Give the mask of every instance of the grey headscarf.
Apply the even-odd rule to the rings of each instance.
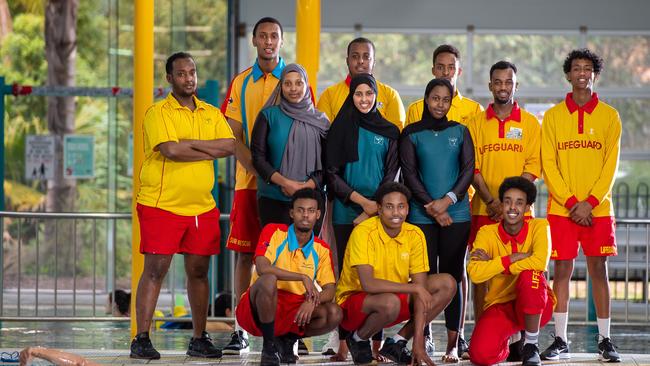
[[[279,105],[280,109],[294,121],[291,128],[283,155],[279,172],[285,177],[293,180],[304,181],[308,175],[323,168],[321,154],[322,149],[321,139],[325,137],[330,126],[330,122],[325,114],[314,107],[311,91],[306,72],[300,64],[289,64],[283,69],[280,81],[264,106],[264,108],[275,105]],[[302,100],[296,103],[289,102],[282,94],[281,86],[288,72],[296,72],[300,74],[306,85],[306,92]]]

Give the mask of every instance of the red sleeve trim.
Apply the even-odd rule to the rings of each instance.
[[[221,111],[225,118],[225,116],[226,112],[232,90],[233,85],[236,77],[238,76],[236,75],[231,81],[225,97],[220,108]]]
[[[600,202],[599,201],[595,196],[591,195],[585,200],[594,208],[599,205]]]
[[[574,205],[578,203],[578,198],[577,200],[576,196],[572,196],[565,202],[564,206],[568,209],[571,209]]]
[[[511,264],[511,261],[509,256],[507,255],[501,257],[501,262],[504,268],[504,270],[502,273],[507,275],[511,274],[509,268]]]
[[[480,174],[481,173],[480,169],[475,169],[474,172],[474,174]]]

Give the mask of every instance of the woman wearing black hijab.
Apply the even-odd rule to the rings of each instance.
[[[377,205],[374,199],[374,193],[381,184],[394,180],[398,172],[398,147],[399,129],[393,124],[385,119],[377,110],[377,88],[375,78],[369,74],[360,74],[351,79],[348,97],[338,113],[329,131],[326,153],[326,171],[329,191],[334,194],[332,221],[336,241],[338,269],[342,267],[347,243],[354,226],[364,220],[377,214]],[[342,343],[335,358],[345,360],[347,349]]]
[[[408,126],[401,135],[399,145],[400,161],[405,182],[413,194],[407,221],[416,225],[424,232],[427,244],[430,273],[450,273],[458,283],[458,290],[452,301],[445,310],[445,318],[448,336],[447,348],[443,358],[444,362],[459,362],[457,346],[458,334],[461,322],[462,296],[460,282],[465,271],[465,257],[470,227],[469,201],[467,191],[473,179],[475,154],[473,143],[467,128],[457,122],[446,120],[453,96],[453,88],[449,81],[442,79],[432,79],[426,87],[424,98],[425,107],[423,113],[422,120]]]

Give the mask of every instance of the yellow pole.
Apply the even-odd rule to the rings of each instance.
[[[296,62],[302,65],[306,70],[313,93],[317,92],[320,46],[320,29],[321,7],[320,0],[296,0]],[[313,350],[313,345],[310,338],[306,338],[306,345]]]
[[[142,273],[145,258],[139,253],[140,237],[139,224],[136,211],[136,199],[140,186],[139,174],[144,158],[143,135],[143,121],[146,110],[153,102],[154,76],[153,64],[154,50],[154,0],[135,0],[134,19],[134,89],[133,108],[134,112],[133,129],[133,185],[132,208],[132,263],[131,286],[132,295],[131,306],[131,337],[135,336],[137,329],[136,323],[135,296],[139,279]]]
[[[313,91],[316,92],[318,79],[317,78],[319,67],[320,41],[321,7],[320,0],[296,0],[296,53],[297,63],[301,64],[307,72],[310,83]]]

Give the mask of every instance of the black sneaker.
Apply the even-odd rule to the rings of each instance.
[[[401,340],[396,342],[392,337],[386,339],[382,347],[379,352],[383,356],[399,364],[411,364],[412,360],[411,351],[407,347],[407,340]]]
[[[353,337],[354,333],[350,333],[346,338],[346,343],[348,347],[349,351],[352,356],[353,362],[358,365],[366,365],[375,364],[376,362],[373,357],[370,342],[370,340],[355,341]]]
[[[553,343],[545,350],[540,354],[541,360],[550,360],[569,359],[571,358],[570,354],[570,350],[568,344],[560,337],[555,337]]]
[[[508,362],[517,362],[522,361],[522,349],[524,340],[523,338],[518,341],[514,342],[509,345],[509,354],[506,360]]]
[[[539,349],[537,345],[532,343],[527,343],[523,345],[521,356],[522,362],[522,366],[541,366],[542,364],[539,353]]]
[[[222,358],[222,351],[215,346],[212,342],[212,340],[207,332],[203,331],[201,338],[196,338],[192,337],[189,343],[188,349],[186,354],[193,357],[210,358]]]
[[[599,356],[600,360],[607,362],[615,363],[617,362],[621,362],[621,358],[619,354],[616,350],[616,346],[612,343],[610,338],[603,338],[598,344]]]
[[[250,348],[249,347],[249,340],[243,336],[243,331],[239,330],[232,333],[230,342],[223,348],[222,353],[225,355],[238,355],[249,352]]]
[[[298,355],[309,355],[309,350],[306,345],[302,339],[298,339]]]
[[[262,349],[261,353],[260,366],[279,366],[281,362],[280,355],[275,341],[270,341],[264,340]]]
[[[278,350],[281,362],[289,364],[296,364],[297,358],[293,351],[294,345],[296,342],[297,338],[291,335],[283,335],[285,336],[276,337],[276,343]]]
[[[132,341],[130,349],[130,358],[138,359],[142,359],[155,360],[160,359],[160,354],[153,346],[149,337],[148,332],[144,332],[137,335]]]
[[[465,360],[469,360],[470,359],[469,352],[469,344],[464,338],[460,337],[459,336],[457,345],[458,353],[459,354],[461,359]]]
[[[425,350],[427,354],[432,359],[435,355],[435,344],[433,339],[431,335],[427,335],[429,336],[425,336],[424,342],[425,344]]]

